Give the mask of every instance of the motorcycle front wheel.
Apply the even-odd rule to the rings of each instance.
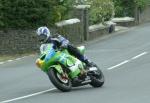
[[[63,77],[62,75],[58,73],[56,69],[52,68],[50,68],[47,74],[48,74],[49,78],[55,87],[62,91],[62,92],[66,92],[70,91],[72,87],[71,80]]]

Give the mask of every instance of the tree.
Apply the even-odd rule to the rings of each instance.
[[[104,21],[108,21],[113,15],[114,9],[114,5],[112,1],[110,0],[87,0],[86,3],[86,4],[90,4],[91,5],[90,12],[90,23],[92,24],[99,23]]]
[[[54,23],[68,17],[68,13],[70,9],[72,6],[73,0],[1,0],[0,3],[0,13],[1,11],[0,18],[0,28],[31,28],[36,27],[42,25],[52,26]]]
[[[113,1],[115,5],[115,13],[117,17],[128,16],[134,16],[134,11],[135,7],[137,7],[141,9],[142,10],[148,3],[149,1],[150,3],[150,0],[113,0]]]

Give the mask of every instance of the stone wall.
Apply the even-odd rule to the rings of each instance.
[[[146,8],[142,11],[138,13],[140,13],[139,16],[139,23],[143,23],[148,22],[150,21],[150,5],[146,6]]]
[[[80,20],[76,18],[72,19],[66,20],[56,23],[58,33],[62,35],[68,39],[70,41],[72,42],[70,43],[77,44],[82,43],[84,40],[84,38],[82,26]]]
[[[109,25],[97,24],[98,25],[93,25],[89,27],[89,40],[92,40],[97,38],[100,37],[105,34],[109,34],[109,33],[110,26]]]
[[[111,21],[115,23],[116,23],[117,26],[120,26],[131,27],[136,25],[135,20],[135,18],[129,17],[121,17],[119,18],[112,18],[112,20]]]
[[[4,30],[2,31],[1,29],[0,34],[0,54],[18,54],[30,52],[37,51],[38,45],[38,41],[36,37],[35,32],[34,30],[6,30],[8,31]]]
[[[5,30],[0,30],[0,55],[4,55],[3,54],[7,55],[17,54],[28,53],[35,52],[39,51],[40,44],[36,35],[36,30],[14,30],[9,29]],[[56,30],[55,29],[57,29],[57,33],[59,33],[61,34],[71,41],[71,43],[76,44],[78,44],[84,41],[84,37],[82,31],[81,24],[79,19],[72,19],[68,20],[65,20],[61,22],[57,23],[56,22],[57,28],[54,29],[53,28],[50,29],[52,34],[55,34],[56,32]]]
[[[66,20],[56,23],[57,28],[54,29],[51,29],[53,35],[56,31],[55,30],[57,29],[57,33],[59,33],[61,34],[71,41],[71,43],[76,44],[83,43],[81,42],[89,40],[99,37],[104,34],[108,34],[110,30],[112,32],[112,28],[110,29],[111,25],[107,26],[94,25],[89,27],[89,16],[88,11],[90,7],[89,5],[78,5],[80,6],[76,6],[74,12],[73,11],[74,17],[73,15],[74,19]],[[36,35],[35,30],[4,30],[0,31],[0,55],[5,54],[5,55],[9,54],[19,54],[31,52],[35,52],[39,50],[40,43],[39,45],[38,39]]]

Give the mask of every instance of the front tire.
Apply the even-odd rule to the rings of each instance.
[[[57,72],[58,71],[53,68],[51,68],[50,70],[49,68],[48,74],[49,78],[55,87],[64,92],[67,92],[71,90],[72,86],[70,79],[68,79],[65,81],[64,81],[60,79],[61,75]]]

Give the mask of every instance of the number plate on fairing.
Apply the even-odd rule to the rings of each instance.
[[[96,71],[98,69],[96,67],[92,67],[88,69],[91,71]]]
[[[81,63],[78,59],[75,64],[72,66],[68,68],[73,72],[76,71],[79,67],[79,66]]]

